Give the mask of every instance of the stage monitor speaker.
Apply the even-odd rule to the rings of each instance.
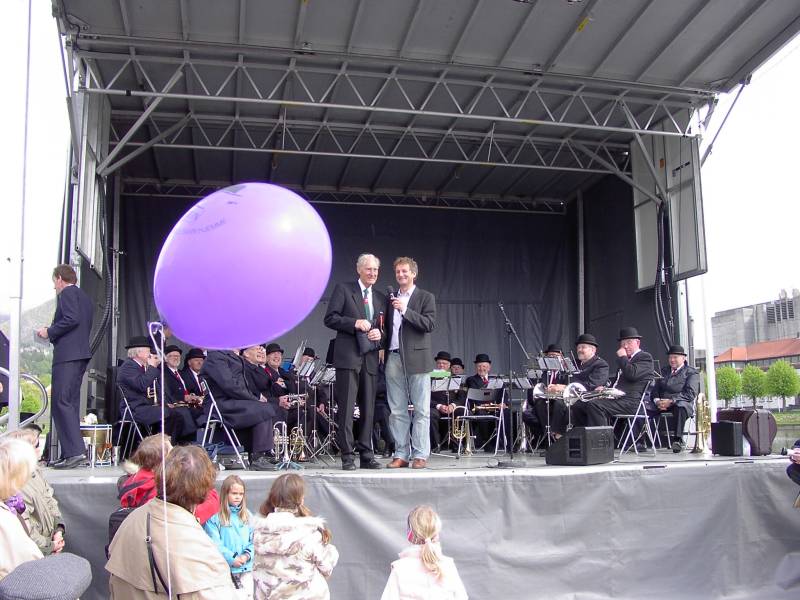
[[[711,423],[711,445],[713,454],[724,456],[743,456],[743,446],[742,423],[731,421],[720,421],[715,423]]]
[[[546,454],[546,464],[553,465],[582,466],[608,463],[614,460],[614,436],[612,427],[603,426],[601,427],[575,427],[551,445]]]

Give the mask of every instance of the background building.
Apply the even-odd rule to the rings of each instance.
[[[782,289],[777,300],[730,309],[716,313],[712,319],[712,332],[715,350],[723,352],[733,347],[749,346],[761,342],[793,338],[800,338],[800,291],[793,288],[791,296]]]

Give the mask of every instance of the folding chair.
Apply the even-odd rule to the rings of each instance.
[[[150,435],[150,427],[138,424],[134,416],[125,394],[121,387],[117,384],[117,388],[123,401],[124,407],[121,418],[117,421],[116,425],[120,428],[115,445],[119,447],[126,424],[128,428],[125,445],[120,454],[119,459],[122,460],[126,459],[132,451],[137,436],[140,443],[145,436],[142,432],[143,428],[147,435]]]
[[[206,446],[208,440],[212,439],[217,425],[221,426],[225,434],[237,457],[237,460],[244,470],[248,468],[239,450],[241,444],[234,430],[230,429],[225,423],[212,393],[204,380],[201,385],[206,399],[210,404],[201,442],[202,447]]]
[[[472,388],[467,390],[464,415],[458,418],[471,422],[491,420],[497,422],[495,450],[494,455],[498,455],[499,449],[500,439],[502,435],[505,450],[505,420],[503,415],[505,411],[502,407],[502,400],[504,396],[504,390],[492,389],[476,389]],[[499,405],[499,415],[485,414],[473,414],[470,410],[470,402],[476,406]],[[459,440],[458,456],[460,457],[463,439]],[[496,402],[498,394],[500,397],[501,402]]]
[[[638,457],[639,451],[637,447],[637,443],[645,432],[650,442],[653,452],[653,456],[656,457],[656,448],[654,436],[650,426],[650,418],[647,413],[646,400],[653,382],[649,380],[642,393],[636,410],[634,414],[615,414],[614,428],[621,419],[625,421],[622,437],[619,448],[621,456],[632,447]],[[637,433],[636,428],[637,421],[642,421],[644,426]]]

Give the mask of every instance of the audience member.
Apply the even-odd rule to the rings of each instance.
[[[295,473],[282,474],[275,480],[265,501],[259,509],[259,514],[253,524],[254,532],[253,538],[255,554],[254,575],[256,600],[287,600],[301,598],[305,600],[328,600],[330,596],[327,580],[338,560],[338,550],[330,543],[331,535],[322,518],[314,517],[304,504],[305,486],[303,478]]]

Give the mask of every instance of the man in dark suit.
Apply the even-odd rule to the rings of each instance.
[[[435,298],[433,294],[415,286],[418,269],[417,263],[410,257],[399,257],[394,262],[395,277],[399,287],[398,293],[389,298],[386,311],[386,334],[385,338],[387,398],[391,409],[390,425],[395,445],[394,460],[389,464],[389,468],[402,468],[410,465],[417,469],[425,468],[430,454],[430,366],[433,361],[430,334],[435,327],[436,313]],[[409,404],[413,405],[413,432],[409,413]]]
[[[455,402],[455,393],[446,390],[444,391],[432,391],[430,397],[430,427],[431,447],[437,452],[441,450],[442,440],[442,433],[447,431],[447,426],[446,426],[457,406]],[[439,351],[434,358],[435,362],[435,369],[438,371],[445,371],[450,376],[451,356],[449,352],[443,351]],[[446,438],[445,442],[450,441]]]
[[[204,392],[202,388],[202,378],[200,374],[205,357],[203,350],[199,348],[191,348],[187,353],[184,363],[184,367],[180,372],[187,390],[192,394],[199,396],[203,396]]]
[[[608,385],[609,366],[607,362],[597,354],[598,342],[592,334],[585,333],[580,335],[576,341],[576,351],[579,371],[572,376],[572,382],[581,384],[589,391],[593,391]],[[586,414],[587,402],[576,402],[571,409],[571,419],[574,426],[586,425]],[[552,429],[558,439],[565,432],[569,421],[569,415],[565,409],[559,413],[560,417],[554,417],[552,424]],[[548,387],[548,392],[563,393],[566,385],[557,385]],[[555,403],[563,405],[563,400],[556,400]]]
[[[237,429],[248,429],[251,435],[250,454],[250,466],[251,470],[268,471],[275,470],[275,466],[270,461],[274,448],[273,426],[277,413],[273,405],[268,402],[267,398],[251,387],[245,374],[245,361],[234,351],[209,351],[201,371],[227,426]]]
[[[337,284],[333,289],[324,320],[325,325],[337,332],[334,344],[334,365],[336,369],[335,397],[338,403],[337,424],[337,444],[341,453],[343,470],[355,470],[355,453],[360,454],[360,468],[378,469],[382,466],[375,460],[372,439],[376,378],[378,371],[378,351],[382,336],[380,325],[380,313],[386,303],[386,296],[373,288],[378,276],[380,262],[373,254],[363,254],[357,259],[356,269],[359,277],[357,281]],[[353,431],[353,415],[357,401],[359,406],[360,420],[358,439],[354,440]]]
[[[117,383],[125,397],[137,423],[149,426],[161,423],[160,380],[160,359],[155,355],[149,338],[145,336],[133,336],[126,346],[128,357],[118,369]],[[175,407],[170,405],[182,398],[182,392],[173,398],[166,395],[167,387],[165,384],[166,405],[164,407],[164,421],[163,432],[170,435],[174,444],[184,441],[190,441],[197,429],[195,418],[186,407]],[[165,368],[165,375],[171,376],[169,370]],[[120,406],[121,415],[125,406]]]
[[[683,433],[685,421],[694,414],[694,404],[700,388],[700,379],[698,371],[687,364],[684,348],[679,345],[671,345],[668,351],[668,365],[661,369],[661,379],[656,380],[653,390],[652,397],[657,410],[661,412],[671,412],[675,429],[674,440],[672,444],[672,452],[679,453],[685,448]]]
[[[36,334],[41,338],[50,340],[53,345],[52,376],[52,398],[51,413],[61,447],[61,459],[53,464],[54,468],[67,469],[82,465],[85,459],[84,445],[80,430],[80,391],[82,379],[91,356],[89,341],[94,311],[91,300],[77,285],[77,275],[70,265],[59,265],[54,270],[52,276],[57,297],[56,310],[51,327],[41,327]]]
[[[487,353],[478,353],[474,361],[476,373],[466,379],[464,385],[466,389],[484,389],[490,384],[491,359]],[[475,442],[477,447],[482,448],[487,452],[494,452],[497,444],[492,442],[500,424],[487,419],[473,421],[472,428],[476,438]],[[510,409],[504,408],[503,413],[505,436],[504,448],[509,449],[513,440],[511,414]],[[477,414],[474,406],[471,402],[469,407],[471,415]]]
[[[178,369],[181,360],[182,352],[180,347],[170,344],[164,350],[165,361],[164,380],[164,392],[166,400],[168,406],[185,406],[191,415],[194,423],[198,426],[205,427],[206,415],[203,409],[202,395],[193,394],[188,388]],[[190,441],[196,430],[188,424],[183,429],[183,438],[177,442]]]
[[[535,430],[537,435],[544,435],[547,431],[547,425],[550,424],[550,434],[564,433],[560,426],[563,421],[564,429],[568,420],[566,416],[566,406],[563,400],[559,398],[534,397],[532,389],[527,392],[528,400],[528,406],[522,415],[524,424]],[[567,373],[561,370],[542,371],[542,373],[537,384],[541,384],[550,395],[560,394],[566,386],[568,379]],[[550,344],[543,352],[543,357],[560,359],[564,356],[561,347],[557,344]]]
[[[604,426],[613,424],[615,414],[634,414],[644,391],[654,376],[654,365],[652,356],[645,351],[641,350],[641,337],[635,327],[625,327],[620,330],[619,337],[620,346],[616,353],[617,375],[616,388],[626,393],[623,397],[612,399],[595,399],[588,402],[586,408],[586,421],[588,426]]]

